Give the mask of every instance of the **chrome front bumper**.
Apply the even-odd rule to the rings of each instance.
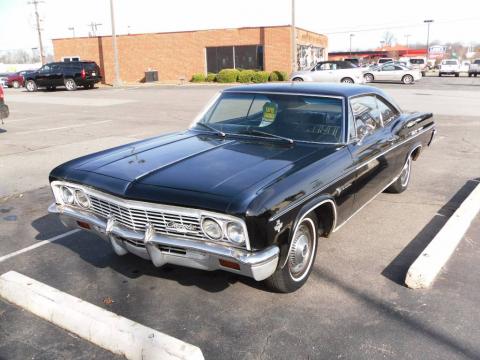
[[[279,257],[279,246],[271,246],[263,250],[254,252],[241,249],[232,248],[212,243],[196,240],[185,239],[157,234],[151,228],[144,232],[134,231],[119,224],[112,218],[107,221],[91,213],[70,207],[54,204],[48,208],[49,213],[58,214],[63,224],[70,228],[78,228],[96,233],[103,239],[111,243],[113,250],[119,255],[124,255],[129,252],[148,260],[152,261],[155,266],[159,267],[168,263],[210,271],[220,269],[247,276],[259,281],[267,278],[272,275],[277,266]],[[221,265],[220,260],[224,260],[238,264],[239,270]],[[85,224],[89,225],[90,229],[85,229]]]

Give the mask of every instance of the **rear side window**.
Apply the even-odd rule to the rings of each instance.
[[[377,98],[372,95],[367,95],[354,98],[351,101],[351,105],[355,119],[355,123],[357,131],[357,135],[360,137],[362,136],[361,132],[366,130],[367,128],[370,133],[382,127],[382,123],[380,111],[377,104]]]
[[[378,98],[377,99],[377,105],[382,118],[383,122],[384,125],[388,124],[391,121],[397,116],[399,115],[398,111],[392,106],[382,99]]]
[[[84,63],[84,68],[87,70],[95,70],[96,68],[96,63]]]

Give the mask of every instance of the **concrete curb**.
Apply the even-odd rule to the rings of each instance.
[[[408,287],[413,289],[426,288],[430,287],[438,274],[446,263],[457,247],[476,215],[480,210],[480,183],[476,187],[463,202],[429,244],[409,268],[406,276],[405,283]]]
[[[205,358],[199,348],[115,314],[18,273],[14,271],[10,271],[0,276],[0,296],[40,317],[57,325],[93,343],[114,353],[122,355],[129,359],[137,360],[174,359],[184,359],[201,360]]]

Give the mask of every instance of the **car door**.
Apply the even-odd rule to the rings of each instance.
[[[393,81],[395,78],[395,66],[392,64],[388,64],[383,66],[382,66],[376,77],[377,80],[384,81]]]
[[[358,209],[379,193],[385,189],[396,175],[397,167],[397,158],[392,150],[397,139],[391,133],[392,120],[390,118],[385,127],[382,118],[382,111],[386,112],[384,108],[378,104],[378,100],[377,95],[362,95],[350,99],[350,103],[355,121],[356,133],[357,139],[349,144],[349,151],[351,152],[356,171],[356,179],[354,183],[355,198],[354,203],[354,210]]]
[[[312,77],[313,81],[320,82],[329,82],[333,81],[333,74],[332,63],[328,62],[323,62],[316,65],[315,70],[312,75]]]
[[[48,77],[50,73],[51,67],[51,65],[47,64],[45,64],[39,69],[36,75],[35,81],[38,87],[39,86],[46,86],[48,82]]]

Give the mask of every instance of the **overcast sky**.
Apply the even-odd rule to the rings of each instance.
[[[405,44],[405,35],[410,35],[408,43],[426,42],[427,30],[423,19],[434,19],[431,29],[431,39],[443,42],[460,41],[464,43],[479,42],[480,16],[480,0],[467,0],[447,3],[453,6],[444,6],[447,2],[427,0],[373,1],[344,0],[340,1],[308,0],[296,0],[297,26],[328,35],[330,42],[330,51],[348,50],[350,33],[355,34],[352,46],[354,50],[378,47],[384,31],[393,32],[398,43]],[[117,34],[207,29],[216,28],[291,24],[291,0],[115,0]],[[92,22],[100,23],[98,35],[108,35],[111,31],[109,5],[109,0],[46,0],[38,6],[42,20],[43,36],[46,47],[51,50],[51,38],[72,37],[72,32],[68,27],[74,27],[76,36],[88,36],[89,29],[88,24]],[[33,5],[28,5],[28,0],[0,0],[0,50],[23,48],[30,49],[38,46]]]

